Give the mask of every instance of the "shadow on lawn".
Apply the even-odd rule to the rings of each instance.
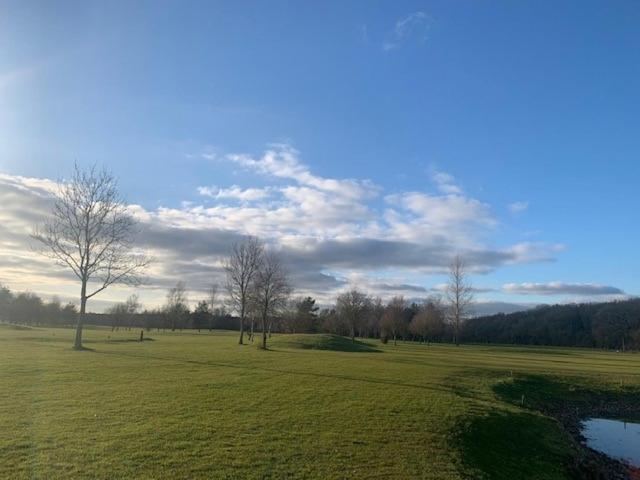
[[[493,390],[504,401],[538,411],[556,420],[558,426],[566,436],[572,453],[569,470],[574,478],[586,479],[615,478],[628,478],[629,472],[627,467],[621,463],[584,447],[581,432],[581,422],[588,418],[623,418],[632,420],[640,418],[640,406],[638,402],[640,391],[637,387],[599,383],[593,380],[548,377],[539,375],[526,375],[494,385]]]
[[[309,377],[334,379],[400,387],[411,388],[440,392],[448,394],[457,395],[451,388],[434,385],[428,385],[399,381],[376,378],[352,376],[352,375],[329,374],[309,371],[302,371],[290,369],[255,365],[245,365],[215,361],[190,360],[188,359],[165,356],[96,350],[94,353],[100,355],[107,355],[121,357],[135,358],[145,360],[153,360],[173,363],[177,364],[196,365],[207,367],[220,367],[240,370],[255,371],[260,371],[281,374],[296,375]]]
[[[286,337],[282,339],[277,338],[272,342],[274,346],[279,347],[305,349],[324,350],[344,352],[373,353],[380,353],[381,351],[369,343],[357,340],[353,341],[350,339],[339,335],[327,334],[321,335],[301,335]]]
[[[584,380],[565,378],[557,378],[539,375],[526,375],[517,377],[510,381],[500,382],[493,386],[493,390],[502,400],[536,410],[553,417],[565,424],[589,417],[609,417],[640,418],[640,405],[638,401],[640,397],[640,388],[624,385],[615,386],[593,383],[585,384]]]
[[[458,437],[463,465],[471,478],[502,479],[506,480],[517,479],[555,479],[566,478],[571,460],[570,440],[554,421],[533,413],[502,410],[492,410],[485,415],[472,418],[469,422],[460,426]]]
[[[127,338],[123,339],[113,339],[99,340],[91,342],[90,340],[90,343],[140,343],[141,341],[139,338]],[[142,338],[142,342],[146,342],[155,341],[153,338],[149,337]]]

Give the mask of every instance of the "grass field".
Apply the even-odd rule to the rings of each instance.
[[[585,391],[640,398],[640,355],[572,349],[400,344],[396,346],[366,341],[353,346],[346,340],[329,336],[274,336],[269,352],[252,345],[238,346],[235,332],[170,333],[150,332],[153,341],[135,342],[136,332],[114,332],[104,329],[86,329],[86,352],[71,351],[73,331],[64,329],[22,329],[0,325],[0,478],[297,478],[554,479],[567,478],[567,466],[575,452],[569,437],[555,421],[526,406],[560,393]]]

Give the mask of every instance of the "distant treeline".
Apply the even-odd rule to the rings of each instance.
[[[56,298],[49,302],[45,302],[38,295],[28,292],[13,293],[6,287],[0,285],[0,321],[11,323],[26,325],[71,325],[75,324],[78,312],[76,306],[72,303],[68,303],[64,305]]]
[[[85,321],[85,325],[105,326],[110,327],[114,330],[126,330],[137,329],[156,330],[160,329],[165,330],[183,330],[187,329],[208,330],[238,330],[238,318],[227,314],[217,314],[204,316],[200,315],[196,312],[190,312],[178,322],[174,322],[168,313],[158,309],[156,310],[145,310],[129,316],[121,316],[111,313],[90,313],[86,314]]]
[[[513,344],[590,347],[625,350],[640,349],[640,299],[604,303],[595,303],[542,306],[526,311],[472,318],[463,323],[460,330],[460,339],[467,343]],[[338,297],[336,305],[330,308],[320,309],[312,297],[293,299],[274,320],[271,332],[287,333],[333,333],[341,335],[394,340],[437,342],[450,342],[454,340],[454,330],[448,308],[435,297],[420,303],[407,303],[399,296],[384,304],[379,298],[371,298],[354,290]],[[230,314],[223,305],[213,309],[207,301],[200,301],[193,310],[188,307],[184,298],[172,288],[165,306],[156,309],[142,310],[136,296],[132,295],[126,302],[116,304],[103,314],[88,313],[84,323],[110,327],[115,330],[125,329],[210,330],[216,329],[239,330],[239,318]],[[8,288],[0,286],[0,321],[33,326],[71,326],[75,324],[78,313],[74,304],[63,305],[56,299],[46,302],[32,292],[13,293]],[[254,324],[251,320],[251,333]]]
[[[602,303],[568,304],[564,305],[542,306],[530,310],[507,314],[499,314],[472,319],[466,322],[461,336],[464,341],[475,343],[493,343],[562,346],[594,347],[623,350],[640,349],[640,298],[631,300]]]
[[[136,328],[151,329],[229,329],[234,330],[238,328],[238,319],[230,315],[222,308],[211,313],[200,304],[194,311],[164,308],[141,310],[136,296],[132,296],[125,302],[117,304],[104,313],[86,313],[85,324],[110,327],[115,330]],[[56,297],[48,303],[32,292],[15,293],[5,286],[0,285],[0,322],[32,326],[75,326],[78,315],[78,309],[74,303],[63,304]]]

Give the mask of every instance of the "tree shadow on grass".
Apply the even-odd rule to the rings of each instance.
[[[570,442],[567,436],[554,421],[534,413],[494,410],[482,416],[475,417],[459,427],[458,441],[460,446],[462,461],[469,478],[510,480],[515,479],[527,480],[560,479],[568,477],[571,458]]]
[[[571,467],[574,478],[589,479],[612,478],[626,478],[629,474],[628,467],[619,462],[587,448],[582,445],[582,421],[591,417],[625,419],[629,420],[640,419],[640,406],[638,402],[640,390],[633,386],[617,385],[596,380],[547,377],[539,375],[525,375],[512,380],[498,383],[492,389],[503,400],[539,411],[557,420],[559,426],[566,434],[574,452]]]
[[[95,350],[96,354],[133,358],[144,360],[152,360],[172,363],[174,364],[197,365],[205,367],[219,367],[240,370],[269,372],[278,374],[297,375],[305,377],[324,378],[391,386],[407,388],[413,388],[450,394],[456,394],[449,388],[438,385],[430,385],[376,378],[347,375],[322,373],[310,371],[300,371],[291,369],[271,367],[256,365],[244,365],[233,363],[214,361],[191,360],[183,358],[135,353],[116,351],[109,351]]]
[[[83,345],[84,346],[77,348],[74,346],[71,347],[71,350],[81,352],[96,352],[96,350],[92,348],[87,347]]]
[[[499,382],[493,386],[493,391],[504,401],[540,411],[559,420],[564,424],[570,421],[574,422],[589,416],[615,417],[621,414],[629,418],[640,418],[640,405],[638,401],[640,397],[640,388],[626,385],[604,385],[592,380],[589,384],[584,381],[568,378],[560,378],[538,375],[525,375],[517,377],[510,381]]]
[[[100,340],[88,341],[91,343],[105,343],[109,344],[114,343],[141,343],[140,339],[138,338],[127,338],[125,339],[114,339]],[[146,337],[142,339],[142,342],[151,342],[156,340],[150,337]]]
[[[305,349],[326,350],[344,352],[371,353],[380,353],[381,351],[369,343],[358,340],[354,341],[348,338],[339,335],[327,334],[318,334],[314,335],[311,334],[307,335],[294,335],[278,338],[274,340],[273,345],[279,347]]]

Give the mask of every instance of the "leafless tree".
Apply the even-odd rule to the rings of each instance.
[[[212,331],[213,327],[213,323],[216,310],[216,306],[218,286],[217,283],[212,283],[209,289],[209,295],[208,299],[209,307],[209,331]]]
[[[124,302],[115,304],[108,308],[105,312],[111,316],[111,326],[113,331],[126,326],[130,331],[132,327],[137,313],[141,306],[138,299],[138,295],[133,294]]]
[[[381,320],[381,328],[385,335],[390,335],[393,339],[395,346],[397,343],[397,336],[403,331],[404,325],[404,315],[407,303],[403,296],[396,296],[391,299],[385,310]]]
[[[108,171],[98,171],[95,166],[83,171],[76,165],[73,176],[68,182],[60,182],[50,218],[35,228],[32,237],[39,242],[41,252],[72,271],[81,282],[80,301],[80,314],[77,319],[74,349],[82,349],[82,333],[87,301],[113,284],[137,285],[141,283],[141,274],[150,261],[145,255],[134,252],[133,240],[137,229],[135,221],[129,213],[118,192],[117,181]]]
[[[261,348],[266,349],[267,335],[271,328],[271,323],[277,313],[286,307],[287,300],[291,292],[291,288],[288,281],[286,273],[278,257],[275,253],[271,252],[264,255],[257,271],[254,287],[252,291],[253,301],[261,323],[262,341]]]
[[[365,336],[370,336],[379,337],[381,329],[382,321],[385,309],[385,305],[380,297],[376,297],[371,300],[371,303],[367,318],[365,332]]]
[[[259,301],[257,301],[257,297],[255,289],[255,278],[254,282],[250,285],[249,300],[245,314],[246,318],[249,322],[248,333],[249,341],[253,343],[255,335],[255,327],[260,315],[260,308]],[[263,258],[259,261],[262,262]]]
[[[281,331],[285,333],[298,333],[298,316],[297,299],[293,299],[288,301],[280,313],[281,319],[280,323]]]
[[[424,301],[419,310],[413,318],[409,326],[411,333],[419,337],[428,344],[432,340],[440,339],[444,336],[446,328],[445,319],[445,311],[443,306],[439,297],[433,297]]]
[[[173,332],[177,326],[181,331],[184,326],[184,321],[189,311],[188,300],[185,283],[183,281],[179,281],[176,286],[171,288],[167,293],[166,298],[165,313],[167,316],[170,323],[170,327]]]
[[[128,320],[128,329],[130,330],[134,325],[137,315],[140,310],[142,306],[139,300],[139,296],[136,294],[131,294],[127,299],[125,303],[126,307],[127,314]]]
[[[370,302],[370,297],[354,288],[337,297],[336,308],[339,317],[345,321],[348,326],[352,342],[355,343],[355,336],[360,322],[364,321],[366,312]]]
[[[468,277],[468,271],[464,260],[461,256],[456,255],[451,263],[449,273],[449,279],[446,291],[446,296],[449,306],[449,313],[451,321],[453,325],[454,337],[454,344],[459,345],[460,324],[469,316],[474,297],[472,287]]]
[[[230,304],[240,316],[240,329],[239,344],[243,344],[244,330],[245,321],[249,306],[251,291],[254,281],[264,253],[264,248],[262,242],[255,237],[251,237],[244,242],[237,243],[233,246],[229,256],[225,262],[224,267],[226,274],[226,289],[228,293]]]

